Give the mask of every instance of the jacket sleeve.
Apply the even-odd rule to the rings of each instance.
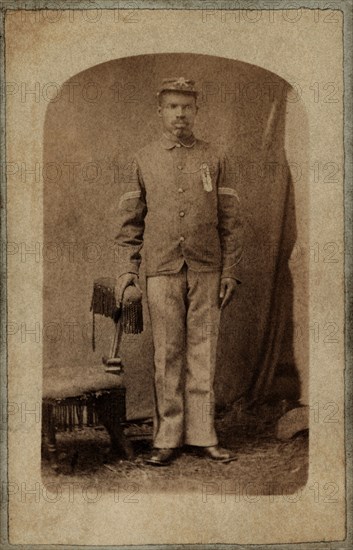
[[[138,275],[141,261],[141,256],[140,251],[143,245],[144,224],[144,220],[147,210],[145,189],[138,165],[137,161],[135,158],[131,165],[127,179],[122,186],[123,192],[120,198],[118,209],[118,232],[115,239],[116,244],[115,251],[115,260],[117,263],[117,277],[130,272]]]
[[[221,154],[218,181],[218,225],[222,255],[222,269],[221,278],[228,277],[236,279],[239,284],[242,280],[239,263],[241,259],[243,247],[243,224],[242,220],[240,198],[233,182],[227,175],[227,165],[225,156]]]

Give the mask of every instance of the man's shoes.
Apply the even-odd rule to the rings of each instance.
[[[145,462],[150,465],[157,466],[166,466],[170,464],[176,457],[176,449],[172,448],[161,449],[155,448],[151,455],[148,459],[145,459]]]
[[[217,445],[216,446],[202,447],[202,455],[215,461],[224,463],[228,463],[237,460],[236,455],[230,451],[222,448]]]

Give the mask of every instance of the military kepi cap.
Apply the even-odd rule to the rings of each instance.
[[[178,78],[173,78],[163,79],[163,80],[158,90],[157,96],[164,92],[181,92],[191,94],[197,97],[198,93],[195,87],[195,81],[190,79],[185,79],[183,76]]]

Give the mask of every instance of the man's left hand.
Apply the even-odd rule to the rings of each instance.
[[[231,278],[221,278],[220,285],[220,293],[219,295],[221,302],[220,308],[222,309],[229,303],[233,296],[234,296],[237,285],[237,281],[235,279]]]

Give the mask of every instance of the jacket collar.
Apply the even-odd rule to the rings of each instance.
[[[163,148],[166,149],[170,149],[174,148],[178,144],[186,148],[190,148],[194,146],[196,142],[196,137],[192,134],[187,138],[182,141],[180,140],[175,136],[163,133],[163,134],[160,141]]]

